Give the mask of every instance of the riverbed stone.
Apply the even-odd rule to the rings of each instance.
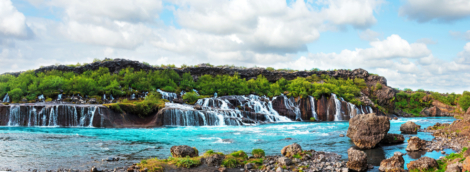
[[[424,146],[426,145],[426,141],[422,140],[419,138],[415,136],[413,137],[412,137],[408,140],[408,144],[406,150],[410,152],[423,150]]]
[[[405,160],[404,162],[403,154],[399,153],[400,154],[396,153],[391,158],[383,160],[380,164],[379,171],[384,172],[402,172],[406,171],[404,169]]]
[[[279,157],[278,159],[278,163],[281,165],[286,165],[287,166],[292,164],[292,160],[286,157]]]
[[[400,126],[400,130],[402,133],[403,134],[417,134],[417,133],[421,126],[411,121],[409,121],[405,123]]]
[[[435,159],[428,157],[423,157],[421,158],[417,159],[419,160],[412,161],[409,163],[407,165],[408,170],[412,170],[425,171],[425,170],[434,168],[438,167],[437,161]]]
[[[170,152],[171,150],[171,155],[174,157],[185,157],[187,156],[192,157],[196,157],[198,156],[198,152],[197,149],[191,147],[186,145],[183,145],[179,146],[175,146],[171,147]]]
[[[286,146],[281,150],[281,154],[287,157],[292,157],[293,155],[302,153],[302,149],[300,145],[296,143],[293,143],[293,144]]]
[[[209,156],[205,158],[204,159],[205,163],[209,166],[217,166],[221,164],[225,157],[226,156],[218,154],[214,154]]]
[[[367,156],[365,152],[358,150],[357,150],[353,148],[349,148],[348,151],[348,158],[347,167],[352,170],[357,171],[364,171],[368,169],[367,160]]]
[[[394,144],[403,143],[405,139],[403,135],[399,134],[392,134],[388,133],[380,142],[382,144]]]
[[[347,132],[347,136],[353,141],[356,146],[362,149],[370,149],[375,147],[386,135],[390,128],[390,122],[387,116],[378,116],[374,113],[370,113],[372,114],[358,115],[349,120],[349,127]]]

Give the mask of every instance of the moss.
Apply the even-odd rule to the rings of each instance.
[[[163,166],[162,165],[162,161],[156,158],[154,158],[152,159],[142,160],[141,162],[137,164],[137,165],[143,169],[146,168],[148,169],[148,172],[163,172],[164,170]]]
[[[313,116],[312,118],[311,116],[310,121],[315,121],[316,120]]]
[[[231,156],[226,156],[224,160],[222,161],[222,165],[228,168],[233,168],[237,166],[239,164],[237,159],[235,157]]]
[[[264,157],[265,155],[265,154],[264,150],[260,149],[253,149],[252,151],[252,155],[256,157]]]

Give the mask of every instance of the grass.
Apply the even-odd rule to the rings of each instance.
[[[295,158],[300,159],[303,157],[299,154],[296,154],[291,157]]]
[[[253,149],[252,151],[252,155],[257,158],[260,158],[265,156],[265,154],[264,150],[260,149]]]
[[[142,169],[147,168],[148,170],[148,172],[163,172],[164,168],[163,168],[161,160],[157,159],[159,158],[153,158],[155,159],[151,159],[143,160],[139,163],[138,164]]]

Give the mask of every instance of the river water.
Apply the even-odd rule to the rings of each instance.
[[[90,128],[64,128],[42,127],[0,127],[0,169],[7,168],[14,170],[24,170],[33,169],[44,170],[64,168],[69,169],[88,169],[92,166],[110,169],[119,166],[130,165],[145,158],[166,158],[170,156],[170,147],[176,145],[188,145],[197,148],[201,154],[210,149],[225,153],[240,150],[248,152],[255,148],[263,148],[267,155],[280,155],[280,151],[284,146],[294,143],[300,144],[303,149],[312,149],[319,151],[335,152],[341,155],[343,159],[347,160],[347,150],[354,145],[348,137],[339,137],[340,134],[346,134],[348,126],[348,121],[340,122],[299,122],[281,123],[250,126],[167,127],[163,128],[141,129],[112,129]],[[391,157],[395,151],[406,153],[405,149],[407,145],[406,141],[402,144],[387,146],[380,146],[374,149],[365,151],[368,155],[368,162],[378,167],[381,160]],[[433,125],[438,122],[445,123],[451,123],[456,119],[449,117],[422,117],[420,118],[401,118],[391,121],[391,128],[389,133],[400,133],[399,126],[407,121],[413,121],[424,128]],[[443,155],[438,152],[408,155],[404,156],[406,163],[423,156],[428,156],[436,159]],[[100,160],[108,157],[119,157],[123,160],[117,162],[104,162]],[[425,140],[432,140],[432,136],[428,133],[420,132],[416,135]],[[407,140],[412,135],[404,135]],[[449,154],[452,150],[445,150]]]

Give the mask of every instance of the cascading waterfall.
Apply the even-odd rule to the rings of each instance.
[[[78,106],[66,105],[44,106],[25,106],[13,105],[15,106],[10,106],[10,110],[8,122],[7,126],[27,126],[50,127],[93,127],[93,122],[95,115],[102,115],[100,110],[98,106]],[[101,125],[103,122],[103,118],[101,118]]]
[[[176,93],[166,92],[159,89],[157,89],[157,93],[158,91],[162,96],[163,99],[166,99],[170,101],[170,102],[174,102],[172,101],[177,98],[177,94]]]
[[[315,98],[313,96],[309,96],[309,98],[311,105],[312,117],[316,118],[314,119],[317,120],[318,120],[318,116],[315,110]]]
[[[39,95],[38,98],[39,101],[44,101],[45,99],[44,95]]]
[[[135,94],[132,94],[131,96],[131,100],[137,99],[135,97]]]
[[[7,93],[4,98],[3,101],[4,102],[10,102],[10,99],[8,93]]]
[[[106,98],[106,94],[103,94],[103,100],[108,100]]]
[[[298,104],[296,103],[294,98],[292,96],[290,99],[286,98],[288,97],[282,94],[281,96],[285,97],[284,98],[284,104],[288,110],[290,110],[295,114],[296,118],[296,120],[298,120],[302,121],[301,114],[301,112]]]
[[[58,101],[62,100],[62,94],[59,94],[57,100]]]
[[[334,120],[336,121],[340,121],[342,120],[341,111],[341,104],[340,99],[339,101],[337,97],[336,94],[332,93],[331,93],[332,97],[334,98],[336,111],[335,113]]]
[[[114,100],[114,98],[111,94],[110,96],[111,100]]]

